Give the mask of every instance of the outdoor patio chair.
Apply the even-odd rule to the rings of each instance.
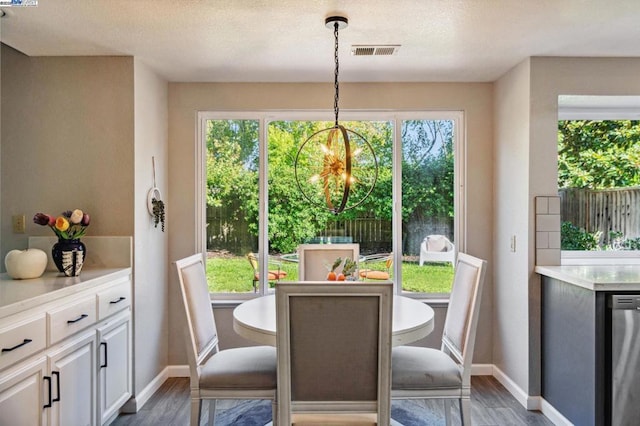
[[[365,280],[389,280],[391,275],[391,268],[393,264],[393,252],[388,254],[376,254],[362,257],[360,261],[360,266],[366,266],[367,263],[378,262],[384,261],[384,270],[380,270],[364,268],[359,270],[359,277]]]
[[[210,300],[202,254],[196,254],[176,262],[187,329],[184,334],[186,342],[190,376],[190,395],[191,401],[190,426],[199,426],[200,422],[202,399],[209,399],[209,426],[214,424],[216,399],[263,399],[272,400],[274,424],[277,424],[277,407],[275,403],[277,378],[276,372],[277,362],[276,348],[269,346],[256,346],[219,350],[217,330]]]
[[[426,262],[443,262],[450,263],[455,267],[456,257],[455,245],[444,235],[430,235],[424,238],[421,244],[419,264],[421,267]]]
[[[451,294],[444,325],[441,349],[410,346],[399,346],[392,350],[392,399],[425,399],[436,398],[445,400],[445,414],[446,424],[450,425],[450,407],[452,398],[458,400],[463,425],[471,425],[470,380],[473,354],[486,266],[487,262],[460,252],[458,257]]]
[[[257,284],[259,281],[259,266],[257,256],[253,253],[248,253],[246,256],[253,270],[252,284],[255,292],[257,292]],[[278,269],[268,269],[268,282],[277,282],[281,279],[287,276],[286,271],[281,270],[281,263],[276,263]]]

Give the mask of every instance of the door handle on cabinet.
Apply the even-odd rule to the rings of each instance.
[[[52,407],[52,394],[51,396],[52,391],[51,378],[50,376],[45,376],[44,375],[43,380],[46,380],[48,384],[47,389],[48,387],[48,403],[44,405],[43,404],[43,408],[48,408]]]
[[[51,372],[52,376],[56,375],[55,376],[57,377],[56,384],[56,388],[57,396],[50,401],[55,402],[59,402],[60,400],[60,372],[54,371]]]
[[[1,353],[8,352],[10,352],[23,346],[27,344],[32,342],[32,339],[24,339],[23,342],[16,345],[10,348],[2,348]]]
[[[68,319],[67,324],[71,324],[76,323],[83,319],[88,317],[88,314],[81,314],[79,317],[73,320],[69,320]]]
[[[106,368],[108,365],[108,353],[107,342],[101,342],[99,346],[104,347],[104,364],[102,364],[101,363],[100,368]]]
[[[109,303],[112,304],[116,304],[126,299],[124,296],[120,296],[118,299],[110,301]]]

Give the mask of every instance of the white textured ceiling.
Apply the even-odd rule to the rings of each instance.
[[[3,42],[30,56],[71,55],[135,55],[169,81],[193,82],[324,82],[333,80],[333,33],[324,26],[325,17],[339,13],[349,18],[349,27],[340,31],[340,81],[362,82],[493,81],[528,56],[640,56],[640,0],[277,0],[40,0],[37,7],[6,8],[7,15],[0,20],[0,36]],[[393,56],[349,56],[351,44],[401,44],[399,52]]]

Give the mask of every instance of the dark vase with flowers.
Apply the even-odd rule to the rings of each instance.
[[[82,268],[86,254],[86,245],[78,239],[60,239],[52,246],[52,257],[57,269],[66,276],[78,276]]]
[[[48,226],[58,236],[58,242],[52,246],[52,257],[57,269],[66,276],[78,276],[83,266],[86,254],[86,246],[80,241],[80,237],[84,236],[90,223],[90,218],[89,214],[79,209],[62,212],[60,216],[56,217],[45,213],[37,213],[34,215],[33,222],[42,226]]]

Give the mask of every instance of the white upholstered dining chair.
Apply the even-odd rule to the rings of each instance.
[[[276,287],[277,338],[278,358],[278,424],[289,426],[295,414],[336,415],[374,413],[379,426],[388,426],[390,422],[390,363],[393,298],[393,287],[392,282],[348,284],[337,283],[281,282]]]
[[[472,360],[486,265],[486,261],[463,253],[459,253],[455,270],[454,280],[445,321],[441,349],[406,346],[394,347],[392,354],[392,399],[423,399],[436,398],[445,400],[445,411],[446,425],[450,424],[450,405],[452,399],[458,399],[463,425],[471,425],[470,383]]]
[[[272,399],[274,425],[276,421],[277,407],[275,403],[277,378],[276,374],[277,360],[275,347],[259,346],[219,350],[217,331],[209,296],[204,263],[202,254],[196,254],[176,262],[180,288],[186,316],[187,329],[184,336],[187,341],[187,354],[190,371],[191,403],[190,426],[198,426],[200,422],[202,400],[209,400],[209,426],[214,424],[216,399]]]
[[[350,244],[303,244],[299,245],[297,251],[299,260],[298,269],[299,281],[326,281],[330,267],[339,256],[343,260],[349,258],[354,261],[358,262],[359,258],[359,244],[354,243]],[[341,268],[335,272],[341,272]]]

